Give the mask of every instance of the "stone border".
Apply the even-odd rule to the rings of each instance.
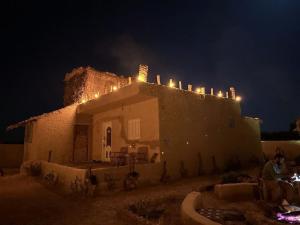
[[[182,223],[185,225],[220,225],[222,224],[213,221],[199,214],[196,210],[198,208],[202,207],[202,197],[200,192],[191,192],[186,196],[181,205],[181,215]]]
[[[231,183],[227,184],[219,184],[215,185],[214,192],[216,196],[220,199],[228,200],[230,199],[234,199],[235,201],[240,200],[244,200],[255,199],[255,198],[258,194],[258,183]]]

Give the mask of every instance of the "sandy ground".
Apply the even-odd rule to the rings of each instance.
[[[206,177],[187,179],[172,183],[159,185],[145,188],[141,188],[131,192],[123,192],[109,193],[108,195],[91,198],[77,198],[69,196],[64,196],[56,193],[48,189],[39,183],[35,178],[19,175],[12,175],[14,176],[0,177],[0,225],[80,225],[126,225],[126,221],[120,220],[117,216],[117,210],[126,206],[128,203],[137,201],[141,199],[158,199],[170,196],[178,196],[183,199],[186,194],[192,191],[198,190],[200,186],[211,184],[216,181],[216,178]],[[174,207],[175,215],[174,221],[167,224],[180,224],[179,217],[179,205]]]

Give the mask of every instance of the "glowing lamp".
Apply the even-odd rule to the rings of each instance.
[[[94,95],[96,99],[97,98],[99,97],[99,93],[97,93]]]
[[[138,79],[138,81],[142,82],[146,82],[146,77],[144,76],[139,75],[137,79]]]
[[[219,97],[223,97],[223,95],[222,91],[219,91],[217,95]]]
[[[85,99],[82,99],[81,102],[81,104],[83,104],[87,102]]]
[[[240,102],[242,100],[241,96],[236,96],[235,100],[238,102]]]
[[[171,88],[175,87],[175,84],[172,80],[171,78],[169,82],[169,87],[171,87]]]
[[[113,86],[113,91],[116,91],[118,89],[117,86]]]
[[[196,93],[199,94],[201,93],[201,89],[200,88],[196,88]]]

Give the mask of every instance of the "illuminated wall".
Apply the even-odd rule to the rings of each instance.
[[[83,101],[87,101],[96,97],[98,97],[109,92],[114,88],[122,87],[128,84],[128,79],[122,76],[118,76],[112,73],[98,71],[90,67],[82,68],[84,67],[80,67],[75,69],[70,73],[66,74],[64,82],[64,105],[66,106],[75,103],[79,103]]]

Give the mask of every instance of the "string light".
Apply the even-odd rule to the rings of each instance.
[[[171,87],[171,88],[175,87],[175,84],[172,80],[171,78],[169,82],[169,87]]]
[[[223,97],[223,95],[222,91],[219,91],[217,95],[219,97]]]
[[[236,96],[235,100],[238,102],[240,102],[242,100],[241,96]]]

